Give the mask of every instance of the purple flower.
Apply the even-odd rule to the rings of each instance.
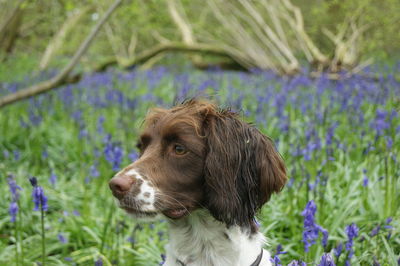
[[[17,162],[20,158],[20,152],[18,150],[14,150],[13,153],[15,162],[16,160]]]
[[[15,223],[14,222],[16,221],[16,217],[18,213],[19,209],[17,202],[11,202],[9,208],[9,213],[11,217],[11,222]]]
[[[278,255],[274,255],[276,256],[270,257],[270,259],[271,263],[276,266],[281,266],[280,262],[281,263],[279,256],[278,258]]]
[[[367,170],[366,172],[366,169],[363,169],[363,187],[367,187],[368,186],[369,180],[366,174]]]
[[[323,235],[322,243],[324,247],[326,246],[328,237],[328,231],[323,228],[315,223],[315,214],[317,209],[316,205],[313,200],[312,200],[307,203],[306,207],[302,213],[303,218],[304,216],[303,235],[303,240],[305,252],[308,252],[310,247],[315,243],[319,235],[320,231]]]
[[[343,250],[343,244],[341,243],[340,242],[334,250],[334,253],[337,258],[339,258]]]
[[[354,253],[353,248],[353,242],[354,238],[358,236],[358,232],[359,230],[355,223],[352,223],[352,224],[346,227],[345,230],[346,233],[348,238],[348,241],[347,241],[345,246],[347,251],[349,251],[347,259],[350,260]]]
[[[370,233],[370,235],[371,237],[376,236],[379,232],[381,228],[381,225],[376,225],[378,226],[374,227]]]
[[[8,186],[9,184],[9,189],[11,193],[11,200],[14,202],[18,201],[19,197],[19,193],[18,191],[23,189],[21,187],[17,185],[15,180],[11,175],[7,178]]]
[[[91,177],[95,177],[96,178],[100,176],[100,172],[99,172],[97,167],[97,163],[94,163],[90,168],[90,175]]]
[[[378,136],[382,135],[384,131],[390,127],[390,123],[387,120],[388,114],[389,113],[385,111],[377,108],[375,120],[371,123],[371,127],[373,127],[376,131]]]
[[[319,264],[317,265],[320,266],[335,266],[334,260],[333,259],[329,253],[324,253],[321,258],[321,260]]]
[[[335,124],[328,128],[328,130],[326,136],[326,145],[331,145],[333,142],[333,138],[335,130],[337,126],[337,123],[335,123]]]
[[[161,254],[161,259],[162,261],[158,264],[160,265],[164,265],[166,260],[166,258],[165,254]]]
[[[97,124],[97,131],[100,135],[101,134],[104,132],[104,123],[105,119],[104,116],[101,115],[98,119]]]
[[[100,258],[95,262],[95,266],[102,266],[103,264],[103,262],[101,258]]]
[[[35,205],[34,210],[37,211],[41,210],[46,211],[48,210],[47,199],[47,198],[44,194],[43,188],[37,185],[37,181],[36,177],[31,177],[29,179],[33,187],[32,196],[33,201]]]
[[[42,159],[44,160],[48,158],[48,152],[46,148],[44,148],[42,152]]]
[[[289,266],[306,266],[308,265],[304,262],[300,260],[295,260],[291,261],[288,265]]]
[[[386,140],[386,144],[387,150],[391,150],[393,145],[393,140],[390,136],[386,136],[385,138]]]
[[[136,240],[132,237],[131,236],[129,237],[125,240],[132,244],[135,244],[136,242]]]
[[[68,239],[62,234],[60,232],[57,236],[59,241],[64,244],[68,243]]]
[[[112,168],[114,172],[115,171],[119,170],[121,162],[122,162],[123,155],[123,151],[119,145],[118,144],[111,141],[111,135],[107,135],[105,139],[105,146],[104,151],[105,157],[108,162],[112,164]]]
[[[281,251],[283,250],[283,249],[281,244],[279,244],[276,249],[276,252],[274,256],[270,258],[270,261],[276,266],[280,266],[281,261],[279,257],[280,254],[284,254],[288,252]]]
[[[137,152],[133,150],[128,154],[129,161],[130,160],[132,162],[136,161],[138,158],[139,157]]]
[[[53,172],[52,172],[49,178],[49,180],[50,184],[54,187],[57,181],[57,175]]]

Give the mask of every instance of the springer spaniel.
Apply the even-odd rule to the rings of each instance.
[[[139,220],[149,221],[163,218],[168,221],[170,236],[166,251],[166,265],[204,266],[208,265],[225,266],[271,265],[270,254],[261,248],[265,243],[265,238],[258,230],[255,215],[262,205],[268,201],[272,193],[280,191],[287,180],[284,163],[270,139],[253,126],[239,120],[237,114],[229,110],[222,110],[207,101],[191,100],[170,109],[153,109],[145,120],[145,129],[139,139],[137,147],[141,150],[139,159],[126,167],[115,175],[109,183],[112,193],[119,201],[120,207]]]

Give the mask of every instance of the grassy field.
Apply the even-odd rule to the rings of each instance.
[[[274,263],[285,265],[294,260],[302,260],[311,265],[319,264],[324,253],[328,253],[337,265],[398,265],[400,249],[400,155],[400,116],[399,112],[400,82],[393,77],[400,67],[372,68],[367,72],[378,76],[376,80],[358,76],[340,81],[330,81],[325,76],[311,81],[305,74],[288,79],[261,72],[250,74],[218,71],[200,72],[189,70],[182,72],[161,68],[144,71],[121,72],[117,71],[87,75],[77,84],[66,86],[56,91],[0,110],[0,265],[31,265],[42,262],[42,252],[45,247],[46,265],[157,265],[162,261],[163,247],[167,240],[166,223],[138,224],[117,207],[106,183],[116,171],[136,158],[136,138],[147,110],[155,105],[169,107],[183,99],[195,96],[209,96],[221,105],[240,111],[246,121],[252,122],[274,140],[287,165],[289,181],[282,193],[275,195],[262,210],[258,218],[270,244],[268,248],[274,256]],[[15,91],[24,86],[45,79],[51,72],[33,76],[17,75],[0,84],[0,96]],[[32,196],[33,187],[28,179],[35,176],[44,194],[36,186],[34,194],[47,196],[47,206],[36,211]]]

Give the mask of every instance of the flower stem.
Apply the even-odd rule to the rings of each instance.
[[[18,266],[19,264],[19,259],[18,248],[19,244],[18,237],[18,232],[17,219],[14,224],[15,224],[15,251],[16,255],[15,253],[16,258],[15,256],[16,265]]]
[[[18,214],[18,218],[16,222],[16,226],[18,223],[18,241],[20,250],[21,260],[22,264],[24,264],[24,258],[23,245],[23,241],[21,235],[21,231],[19,230],[21,227],[22,222],[21,211],[19,211]]]
[[[391,207],[389,203],[390,199],[390,191],[389,186],[390,188],[390,182],[388,174],[388,162],[387,157],[384,157],[384,162],[385,180],[385,194],[384,213],[385,217],[388,217],[391,212],[390,207]]]
[[[45,253],[46,255],[45,248],[45,236],[44,219],[44,213],[43,206],[41,206],[41,222],[42,238],[42,266],[45,266]]]
[[[107,217],[107,219],[104,225],[103,229],[101,242],[100,253],[103,254],[104,247],[105,245],[108,228],[108,227],[111,223],[114,206],[114,202],[111,201],[110,208],[109,206],[109,211]]]

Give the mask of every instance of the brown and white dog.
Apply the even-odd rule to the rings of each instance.
[[[239,120],[237,114],[227,109],[223,110],[206,101],[190,100],[171,109],[153,109],[146,118],[144,130],[140,137],[137,145],[140,151],[139,159],[126,167],[115,175],[109,183],[112,193],[119,201],[121,208],[140,220],[148,220],[167,219],[169,226],[169,242],[166,248],[166,265],[202,265],[228,266],[237,265],[271,265],[269,253],[261,248],[265,243],[265,238],[258,230],[255,220],[255,215],[262,205],[268,201],[272,193],[281,191],[287,179],[284,164],[270,139],[253,126]]]

